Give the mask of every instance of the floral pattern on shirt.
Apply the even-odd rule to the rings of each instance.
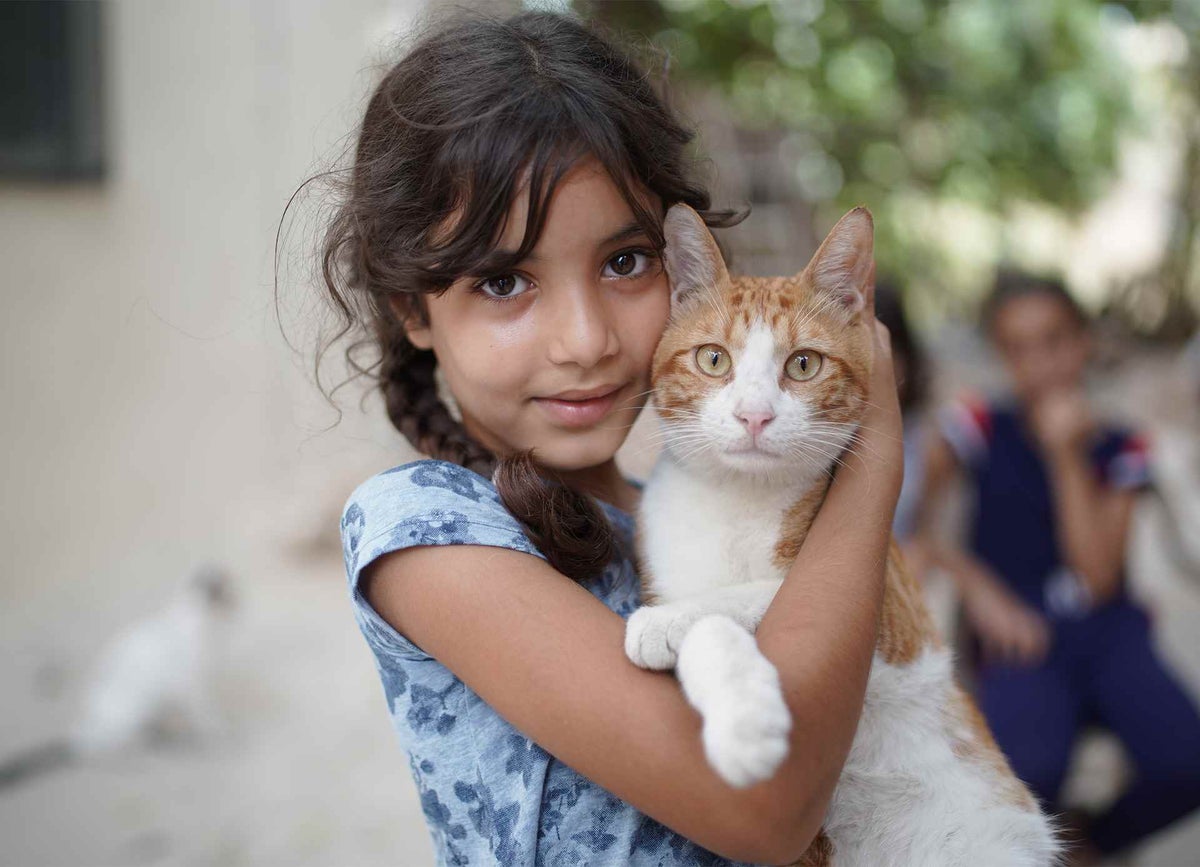
[[[644,815],[561,762],[511,726],[450,671],[396,631],[371,608],[358,585],[363,569],[383,554],[419,545],[487,545],[542,556],[504,506],[490,481],[457,465],[439,461],[418,461],[374,476],[354,492],[342,516],[342,538],[355,615],[374,656],[395,730],[410,759],[410,767],[439,865],[550,865],[556,867],[623,865],[670,867],[731,865]],[[640,590],[632,557],[632,517],[605,505],[618,536],[620,552],[588,589],[609,608],[626,618],[638,605]]]

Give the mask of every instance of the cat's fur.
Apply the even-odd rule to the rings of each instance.
[[[688,699],[702,715],[705,752],[718,774],[737,787],[770,778],[787,753],[790,718],[774,666],[759,652],[752,634],[787,572],[827,491],[832,469],[852,440],[865,407],[872,355],[870,329],[858,325],[873,292],[872,221],[866,209],[855,209],[837,224],[804,271],[792,278],[730,278],[708,229],[686,205],[676,205],[667,214],[665,260],[672,287],[672,319],[652,361],[655,400],[663,420],[664,451],[645,488],[638,522],[644,591],[652,604],[635,611],[627,625],[626,652],[638,666],[675,670]],[[1055,862],[1055,836],[1026,788],[1015,778],[972,702],[952,680],[951,660],[893,543],[888,559],[882,621],[862,716],[823,827],[801,864],[882,867],[889,865],[1047,865]],[[787,358],[802,348],[822,353],[821,369],[801,383],[783,374]],[[725,375],[706,375],[695,360],[698,346],[723,346],[733,361]]]

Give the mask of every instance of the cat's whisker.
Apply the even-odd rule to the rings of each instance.
[[[822,295],[815,304],[810,304],[801,308],[793,319],[792,328],[794,332],[801,333],[806,329],[811,322],[831,308],[841,303],[836,295]]]
[[[852,447],[858,447],[867,451],[875,457],[879,457],[881,454],[878,449],[866,442],[856,430],[851,432],[849,437],[840,437],[841,448],[848,449]],[[823,432],[827,435],[835,432],[828,431]]]
[[[819,419],[813,422],[814,426],[818,425],[848,429],[868,431],[895,440],[902,438],[886,432],[881,429],[855,422],[820,421]]]
[[[801,444],[797,450],[801,457],[808,458],[816,458],[818,462],[822,462],[828,465],[826,471],[831,473],[833,465],[843,466],[847,466],[846,462],[841,458],[839,453],[827,453],[822,450]]]

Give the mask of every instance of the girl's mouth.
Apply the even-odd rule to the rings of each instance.
[[[534,398],[534,402],[548,414],[552,420],[563,426],[570,427],[587,427],[595,424],[604,418],[612,408],[623,386],[617,385],[607,392],[597,396],[580,399],[568,399],[552,397]]]

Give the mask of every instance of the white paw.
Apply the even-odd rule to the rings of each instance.
[[[676,665],[678,648],[686,633],[687,627],[693,620],[677,607],[665,605],[640,607],[631,614],[626,623],[625,648],[627,657],[636,665],[642,668],[654,670],[668,670]]]
[[[711,708],[705,716],[703,731],[705,751],[711,765],[724,780],[734,787],[743,788],[770,778],[788,754],[791,717],[784,699],[776,670],[766,658],[759,656],[732,692]]]

